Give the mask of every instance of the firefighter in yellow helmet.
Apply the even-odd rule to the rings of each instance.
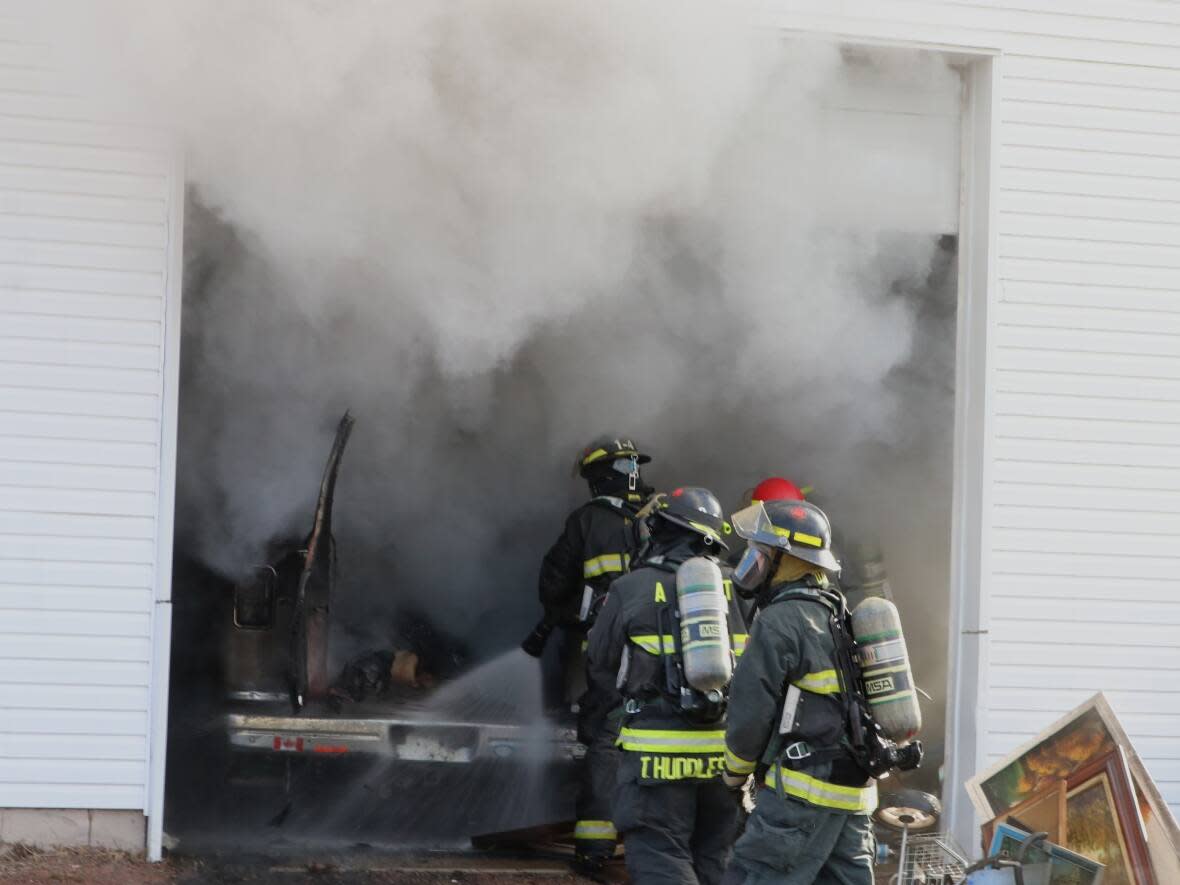
[[[567,700],[578,705],[578,740],[587,746],[576,805],[576,866],[587,875],[597,876],[614,852],[617,836],[609,811],[617,770],[617,721],[606,718],[616,698],[613,683],[598,687],[586,678],[584,651],[586,634],[594,622],[611,582],[627,572],[639,541],[635,526],[636,514],[652,489],[644,484],[639,466],[651,460],[630,438],[605,436],[594,439],[579,455],[574,468],[589,485],[592,498],[569,515],[560,536],[544,557],[539,578],[539,595],[544,611],[544,620],[522,646],[539,658],[549,631],[559,625],[566,632],[564,659]]]

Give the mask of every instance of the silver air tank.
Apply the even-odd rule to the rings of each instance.
[[[693,557],[682,563],[677,570],[676,581],[681,633],[682,663],[685,678],[691,687],[705,693],[719,691],[729,684],[733,671],[733,659],[727,618],[728,606],[724,591],[722,575],[716,561],[703,557]]]
[[[851,615],[852,629],[858,648],[858,660],[872,714],[888,738],[900,745],[915,737],[921,729],[921,715],[898,610],[892,602],[884,598],[869,597],[856,606]]]

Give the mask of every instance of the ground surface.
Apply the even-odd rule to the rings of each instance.
[[[355,859],[341,862],[321,861],[298,863],[200,861],[182,858],[155,865],[121,853],[87,849],[43,851],[10,845],[0,860],[0,885],[39,885],[43,883],[76,883],[80,885],[261,885],[268,882],[277,885],[398,885],[520,885],[551,883],[563,885],[594,885],[590,881],[573,875],[562,861],[493,858],[459,855],[440,857],[370,857],[360,863]]]

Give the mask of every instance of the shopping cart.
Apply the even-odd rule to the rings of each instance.
[[[899,854],[899,871],[891,879],[891,885],[959,885],[965,881],[967,860],[945,834],[913,835],[908,837],[903,833],[903,841]]]
[[[936,797],[916,790],[903,790],[886,798],[873,816],[883,826],[900,832],[900,840],[897,850],[897,872],[889,878],[890,885],[959,885],[965,881],[967,860],[946,833],[927,832],[935,827],[941,814],[941,807]]]

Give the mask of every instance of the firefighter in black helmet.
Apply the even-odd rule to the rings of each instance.
[[[579,869],[595,876],[614,852],[617,836],[610,815],[610,800],[614,787],[618,753],[615,747],[617,723],[606,718],[614,703],[613,682],[599,688],[586,680],[584,654],[586,632],[593,623],[611,582],[628,571],[638,540],[635,528],[635,515],[652,489],[643,483],[640,466],[651,460],[629,438],[605,436],[593,440],[578,456],[574,470],[588,482],[592,498],[567,517],[563,532],[544,557],[539,578],[539,597],[545,613],[542,623],[524,645],[525,650],[539,657],[547,632],[557,625],[566,631],[565,663],[567,700],[578,704],[578,737],[587,747],[576,810],[575,842]]]
[[[715,561],[725,551],[731,530],[714,495],[701,488],[682,488],[662,498],[653,513],[648,553],[631,573],[615,581],[590,635],[587,662],[592,681],[617,685],[622,695],[623,724],[619,741],[622,754],[612,815],[625,844],[627,866],[632,881],[643,884],[716,885],[724,872],[739,817],[740,799],[717,778],[724,765],[725,686],[706,691],[692,684],[686,662],[696,646],[716,646],[707,652],[722,655],[726,669],[745,646],[745,621],[724,570]],[[681,618],[681,569],[700,571],[705,557],[704,570],[716,576],[711,592],[725,629],[716,621],[705,631],[694,616]]]
[[[840,634],[832,625],[844,610],[844,600],[833,583],[841,568],[831,551],[831,527],[825,514],[810,502],[783,500],[752,504],[732,517],[736,534],[747,541],[747,548],[732,575],[737,591],[754,598],[757,614],[745,652],[733,677],[726,733],[724,782],[736,790],[753,774],[758,791],[756,808],[736,847],[725,885],[838,883],[842,885],[872,885],[874,844],[870,815],[878,803],[875,782],[851,751],[850,722],[842,693]]]

